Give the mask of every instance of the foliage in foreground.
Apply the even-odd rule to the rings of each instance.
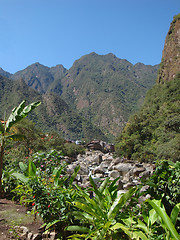
[[[0,198],[2,195],[2,178],[3,164],[4,152],[5,144],[7,139],[11,139],[16,141],[21,139],[25,137],[24,136],[12,133],[10,131],[13,125],[20,121],[24,118],[34,109],[41,104],[38,100],[38,102],[34,102],[30,104],[27,106],[25,106],[25,100],[21,102],[18,107],[15,107],[7,120],[6,122],[4,118],[4,122],[3,124],[0,120],[0,158]]]
[[[35,154],[29,161],[19,163],[19,171],[11,172],[11,177],[16,184],[16,186],[13,191],[14,197],[29,208],[33,214],[41,216],[45,223],[44,226],[46,230],[56,229],[59,235],[59,239],[101,239],[108,239],[117,240],[126,239],[165,240],[179,239],[178,230],[180,203],[169,201],[171,208],[170,213],[167,213],[166,206],[161,203],[168,192],[163,196],[161,191],[154,190],[152,194],[152,198],[145,201],[142,205],[137,207],[139,197],[149,192],[141,192],[141,186],[131,189],[124,194],[119,194],[117,183],[119,179],[111,181],[107,177],[98,188],[92,178],[89,179],[92,187],[87,189],[80,189],[77,185],[73,185],[73,181],[78,172],[79,166],[70,178],[66,173],[66,165],[60,152],[51,151],[45,155],[47,156]],[[171,180],[171,187],[177,186],[177,194],[179,186],[179,175],[174,178],[176,170],[170,161],[167,164],[165,160],[162,172],[158,167],[151,179],[143,184],[149,184],[149,190],[153,186],[160,172],[164,175],[165,171]],[[158,198],[161,200],[155,200],[154,198]],[[161,182],[162,186],[166,184]]]

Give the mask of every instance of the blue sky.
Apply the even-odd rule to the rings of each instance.
[[[134,64],[138,62],[153,65],[160,63],[165,39],[167,33],[174,15],[180,13],[180,0],[0,0],[0,30],[1,34],[0,41],[0,67],[11,73],[21,70],[33,63],[38,62],[49,67],[61,64],[68,69],[72,66],[73,62],[82,56],[89,53],[94,52],[101,55],[106,54],[111,52],[120,58],[125,59]]]

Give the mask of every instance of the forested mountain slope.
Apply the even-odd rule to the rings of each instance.
[[[49,68],[39,63],[35,63],[20,71],[12,75],[2,70],[2,75],[15,80],[23,79],[27,85],[42,94],[53,92],[60,96],[72,108],[77,112],[78,112],[93,125],[102,130],[106,135],[111,140],[122,130],[130,115],[136,111],[143,103],[146,92],[154,85],[159,65],[152,66],[139,63],[134,65],[126,60],[117,58],[116,56],[111,53],[106,55],[99,55],[95,53],[91,53],[82,57],[74,62],[73,66],[68,70],[61,65]]]
[[[99,55],[95,53],[92,53],[84,56],[75,62],[71,68],[67,72],[65,77],[61,79],[62,93],[62,98],[74,108],[78,110],[84,116],[94,124],[102,129],[107,134],[111,134],[115,136],[124,126],[125,122],[127,122],[129,116],[138,109],[144,101],[144,97],[148,89],[154,85],[159,65],[153,66],[148,66],[141,63],[134,65],[126,60],[120,59],[113,54]]]
[[[45,133],[50,131],[54,131],[58,132],[63,138],[75,140],[81,138],[90,140],[95,137],[101,139],[107,140],[103,133],[99,129],[95,127],[81,116],[74,111],[61,97],[53,93],[41,94],[29,87],[27,85],[22,79],[15,81],[11,80],[0,75],[0,120],[6,118],[14,107],[18,105],[22,100],[26,99],[28,104],[35,101],[41,101],[41,105],[30,114],[30,119],[34,121],[39,128]]]

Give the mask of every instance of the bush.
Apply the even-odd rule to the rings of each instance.
[[[85,149],[80,145],[76,145],[75,143],[67,143],[65,144],[64,145],[62,151],[65,156],[73,157],[74,158],[79,154],[83,154],[85,153]]]

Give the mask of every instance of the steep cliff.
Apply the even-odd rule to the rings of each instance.
[[[170,28],[166,37],[164,48],[162,56],[162,60],[160,66],[159,72],[157,80],[158,83],[164,83],[164,82],[173,80],[178,72],[180,72],[180,14],[176,15],[178,16],[175,16],[170,26]]]
[[[145,98],[144,104],[140,111],[133,115],[129,120],[122,133],[119,137],[117,141],[116,149],[119,155],[123,155],[129,158],[136,159],[143,161],[154,161],[158,159],[170,159],[174,161],[180,161],[180,120],[179,116],[180,108],[180,14],[176,16],[172,22],[166,38],[161,62],[156,85],[150,90],[148,92]]]

